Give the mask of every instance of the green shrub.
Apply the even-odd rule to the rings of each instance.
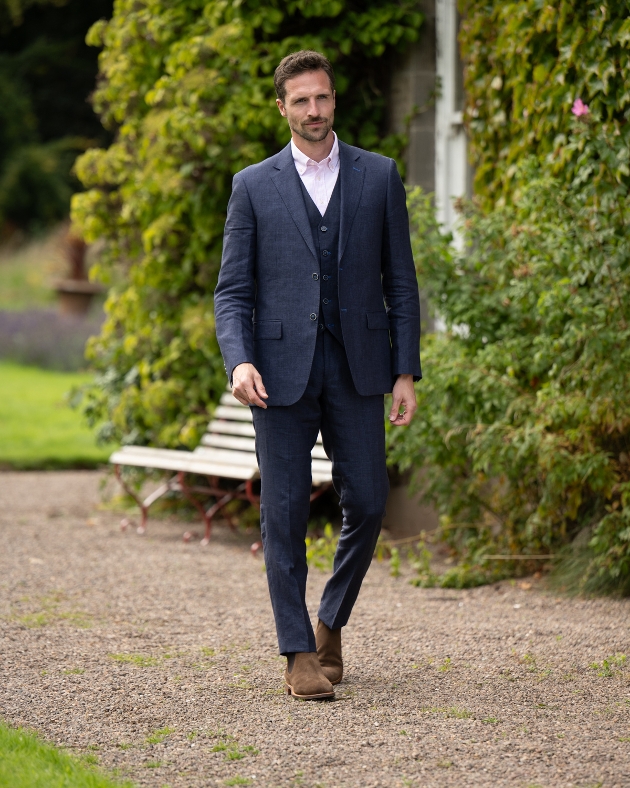
[[[519,162],[526,156],[533,154],[541,158],[549,156],[555,159],[556,175],[566,178],[566,164],[561,153],[567,142],[566,129],[572,102],[580,96],[604,121],[622,120],[630,102],[630,22],[628,3],[615,0],[561,0],[555,3],[537,0],[458,0],[463,18],[460,39],[465,62],[466,120],[469,133],[471,156],[475,166],[475,191],[488,204],[510,198],[515,186]]]
[[[630,590],[630,241],[627,211],[630,138],[629,123],[594,121],[591,115],[574,123],[563,155],[574,178],[568,183],[530,159],[517,176],[524,185],[516,203],[486,213],[470,205],[462,206],[463,251],[456,252],[437,227],[429,199],[417,191],[410,194],[411,216],[415,228],[414,247],[419,277],[447,324],[447,330],[423,341],[425,380],[418,386],[419,414],[408,431],[389,430],[390,459],[404,467],[424,467],[427,495],[439,505],[442,535],[463,563],[452,583],[480,582],[541,564],[487,560],[486,555],[551,555],[580,535],[580,590]]]
[[[73,198],[73,217],[89,242],[101,238],[106,245],[96,275],[109,283],[118,278],[107,303],[108,318],[101,337],[91,344],[90,357],[102,376],[88,394],[88,414],[106,419],[105,434],[124,442],[172,446],[196,444],[208,418],[208,411],[226,386],[225,373],[215,337],[212,296],[219,270],[223,227],[233,173],[278,151],[290,139],[287,127],[274,105],[273,70],[284,54],[306,46],[325,52],[335,64],[339,102],[337,132],[345,141],[392,154],[401,152],[403,136],[382,136],[385,113],[383,56],[415,39],[422,19],[413,0],[376,0],[365,7],[345,0],[280,0],[227,3],[222,0],[118,0],[112,21],[96,23],[89,35],[89,42],[103,46],[95,105],[105,123],[118,132],[109,150],[90,150],[78,160],[77,173],[88,191]]]

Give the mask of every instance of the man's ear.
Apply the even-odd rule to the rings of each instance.
[[[283,117],[286,117],[286,111],[283,102],[278,98],[277,97],[276,102],[277,106],[280,112]]]

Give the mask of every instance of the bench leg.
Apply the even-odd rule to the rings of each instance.
[[[245,484],[246,494],[247,499],[251,505],[255,506],[260,511],[260,496],[253,493],[253,480],[249,479]]]
[[[138,496],[135,492],[124,480],[120,471],[120,465],[114,465],[115,473],[117,479],[127,494],[135,501],[139,508],[141,513],[141,522],[137,529],[137,534],[145,535],[148,519],[148,511],[150,506],[167,492],[173,489],[173,483],[177,478],[177,476],[173,476],[161,485],[143,501]]]
[[[211,525],[208,520],[208,518],[205,510],[201,503],[195,498],[191,489],[185,482],[185,472],[178,472],[177,477],[180,490],[188,502],[193,505],[200,515],[204,523],[206,533],[209,532]],[[185,534],[185,541],[187,541],[186,537],[189,533]]]
[[[318,489],[311,493],[310,498],[311,503],[318,498],[332,486],[332,482],[321,485]]]
[[[229,492],[221,498],[214,504],[205,511],[205,519],[206,528],[205,535],[200,544],[205,547],[209,542],[211,534],[212,520],[217,513],[232,500],[238,497],[246,488],[247,483],[243,483],[233,490]]]
[[[136,531],[140,534],[144,534],[146,530],[146,526],[148,513],[148,506],[139,498],[135,492],[124,480],[121,473],[119,465],[114,465],[115,474],[118,481],[125,491],[135,502],[139,508],[141,513],[141,522]]]

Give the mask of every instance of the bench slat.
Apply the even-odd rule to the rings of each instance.
[[[214,415],[215,419],[222,419],[252,422],[252,417],[250,409],[243,406],[239,407],[233,406],[220,406],[215,409]]]
[[[254,438],[214,434],[205,434],[201,442],[203,446],[212,447],[234,449],[245,451],[255,452],[255,442]]]
[[[252,423],[237,422],[222,420],[213,420],[209,425],[206,434],[224,434],[239,435],[251,437],[255,437],[255,431]]]
[[[157,469],[178,472],[195,473],[203,475],[246,480],[257,478],[259,469],[223,464],[206,460],[193,459],[184,452],[182,452],[183,457],[175,459],[171,456],[165,457],[120,451],[113,454],[110,458],[110,462],[114,464]]]
[[[255,452],[255,439],[248,437],[238,437],[230,435],[216,434],[207,433],[202,438],[201,442],[203,446],[211,447],[224,448]],[[322,446],[316,445],[312,450],[311,454],[314,459],[329,460]]]
[[[215,420],[209,423],[206,433],[206,435],[215,434],[219,434],[240,435],[250,437],[255,437],[255,431],[250,419],[248,424],[241,421],[230,421],[226,419]],[[316,445],[322,446],[322,437],[320,431],[317,438]],[[205,435],[202,439],[203,444]],[[326,456],[325,453],[322,457]]]
[[[242,451],[199,446],[194,450],[193,455],[201,457],[211,457],[212,460],[227,464],[240,466],[241,465],[247,466],[254,465],[257,467],[257,460],[254,451]]]
[[[151,462],[160,461],[160,465],[155,467],[166,467],[163,463],[184,461],[196,463],[201,460],[205,462],[212,461],[221,464],[257,468],[257,463],[255,453],[251,451],[242,451],[200,446],[192,452],[137,446],[124,446],[112,455],[110,461],[115,464],[136,464],[142,462],[146,463],[145,467],[150,467]],[[312,462],[313,470],[322,473],[327,473],[331,467],[331,460],[314,458]],[[174,466],[172,470],[180,470]]]
[[[220,405],[240,407],[244,408],[248,407],[241,404],[229,391],[222,394],[220,401]]]
[[[312,471],[321,474],[328,474],[330,478],[332,475],[332,464],[330,460],[312,459]]]

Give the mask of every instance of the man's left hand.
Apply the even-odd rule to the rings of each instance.
[[[400,374],[395,382],[392,394],[393,401],[389,416],[390,423],[395,426],[405,426],[410,423],[417,408],[416,397],[413,381],[413,376],[410,374]]]

